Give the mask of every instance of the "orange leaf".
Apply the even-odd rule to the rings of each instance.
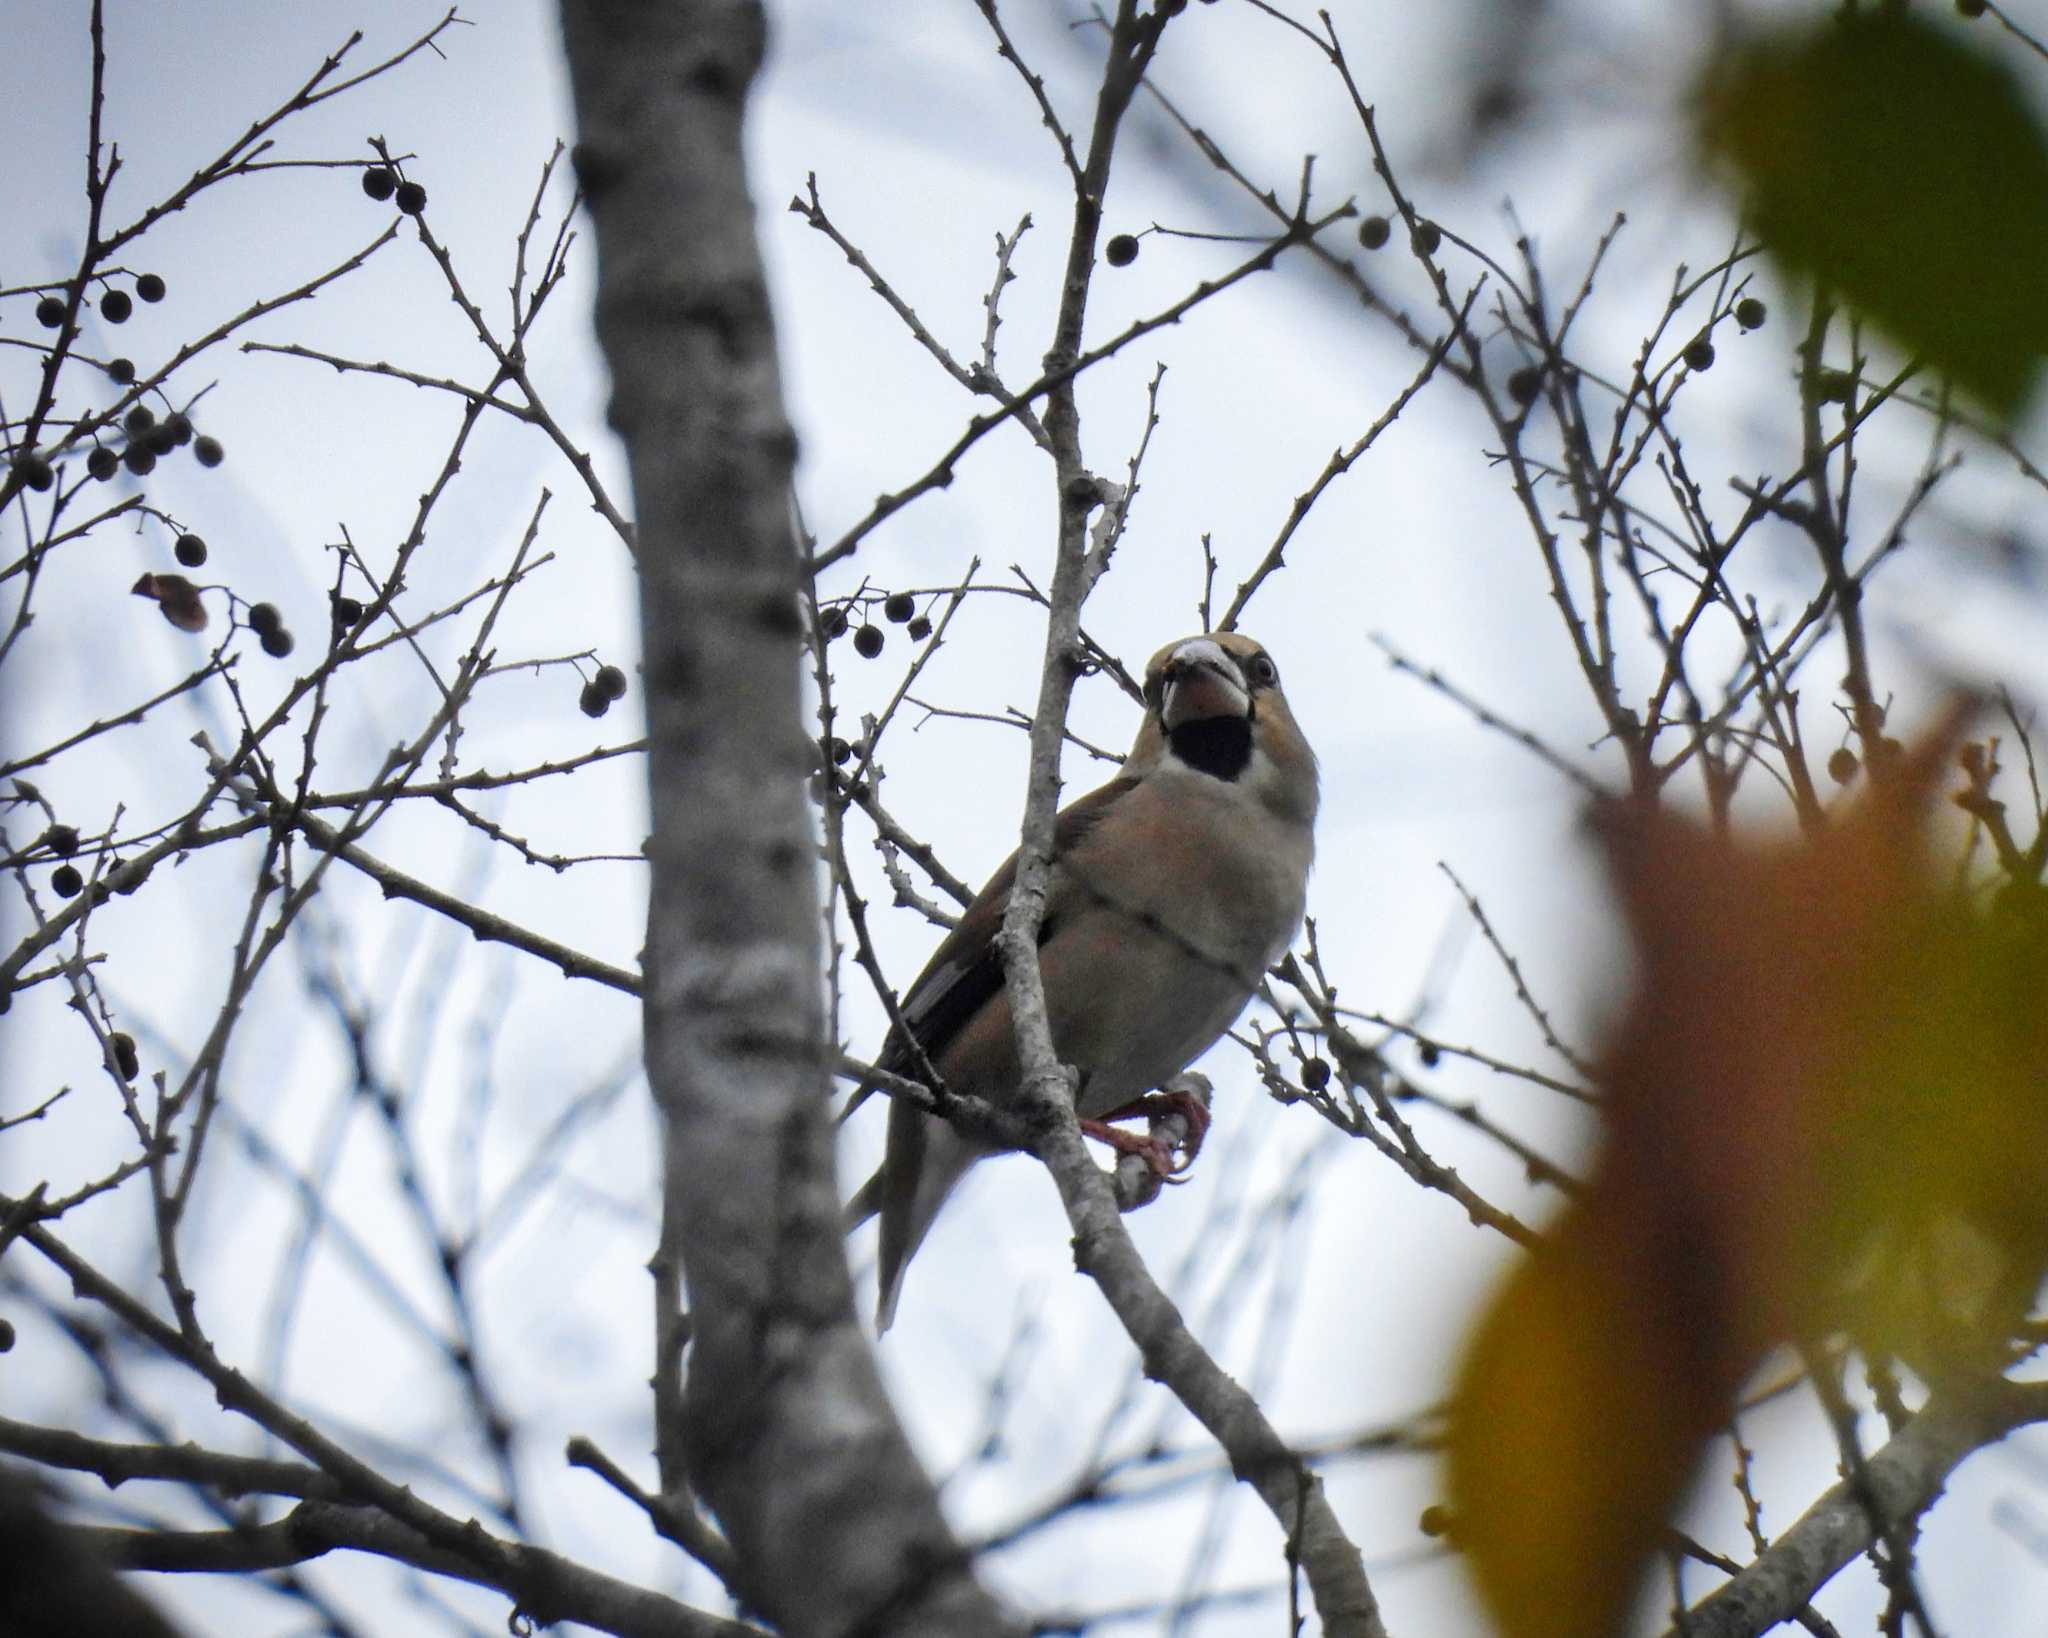
[[[1869,1351],[1903,1354],[1922,1373],[1995,1358],[2002,1327],[2026,1307],[2048,1257],[2048,922],[2039,893],[1988,917],[1945,886],[1924,842],[1925,811],[1964,712],[1958,707],[1946,728],[1888,770],[1860,806],[1822,835],[1741,846],[1667,813],[1617,809],[1599,822],[1637,953],[1635,995],[1602,1052],[1608,1138],[1589,1184],[1536,1255],[1515,1270],[1476,1330],[1463,1367],[1448,1472],[1459,1535],[1503,1631],[1524,1638],[1614,1632],[1641,1586],[1645,1560],[1742,1384],[1772,1345],[1844,1330]]]

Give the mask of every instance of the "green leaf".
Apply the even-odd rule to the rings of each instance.
[[[2006,418],[2024,408],[2048,345],[2048,137],[2014,72],[1975,45],[1909,12],[1888,12],[1767,33],[1733,49],[1711,70],[1702,107],[1705,145],[1731,164],[1745,186],[1752,223],[1774,257],[1789,269],[1811,277]]]

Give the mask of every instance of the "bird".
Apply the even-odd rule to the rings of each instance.
[[[1270,967],[1283,958],[1303,920],[1319,796],[1317,762],[1283,694],[1276,664],[1261,644],[1237,632],[1210,632],[1167,643],[1148,662],[1143,687],[1145,715],[1117,776],[1062,809],[1055,820],[1051,873],[1038,947],[1054,1049],[1078,1074],[1076,1105],[1085,1131],[1124,1150],[1145,1153],[1162,1176],[1184,1169],[1208,1124],[1207,1108],[1186,1097],[1186,1156],[1105,1123],[1157,1111],[1159,1089],[1234,1025]],[[1022,1078],[998,942],[1016,872],[1014,853],[979,892],[906,993],[876,1066],[886,1071],[979,1097],[998,1107],[1015,1099]],[[879,1215],[877,1334],[894,1321],[905,1270],[962,1174],[995,1149],[902,1098],[891,1098],[884,1160],[847,1204],[848,1228]]]

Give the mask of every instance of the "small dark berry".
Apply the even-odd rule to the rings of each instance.
[[[1855,387],[1855,377],[1851,372],[1835,369],[1823,369],[1815,375],[1815,390],[1818,401],[1824,403],[1832,402],[1845,403],[1849,401]]]
[[[1135,236],[1128,234],[1117,234],[1108,241],[1105,252],[1106,259],[1112,267],[1124,267],[1134,263],[1139,253],[1139,241]]]
[[[281,612],[274,603],[258,602],[249,607],[246,618],[250,628],[261,634],[282,628]]]
[[[126,291],[115,289],[107,292],[102,298],[100,304],[101,315],[110,323],[119,324],[126,322],[133,312],[133,301]]]
[[[1746,331],[1752,331],[1762,326],[1767,321],[1768,311],[1765,303],[1755,297],[1746,297],[1738,301],[1734,309],[1734,315],[1739,326]]]
[[[843,636],[849,628],[848,616],[842,608],[833,607],[822,610],[819,619],[821,633],[828,642]]]
[[[260,631],[259,638],[262,649],[268,655],[275,658],[284,658],[291,654],[295,646],[295,640],[289,630],[280,626]]]
[[[1695,372],[1702,372],[1712,368],[1716,358],[1715,348],[1709,338],[1703,335],[1693,339],[1684,349],[1683,357],[1688,368]]]
[[[1375,214],[1365,217],[1361,223],[1358,232],[1359,241],[1365,249],[1375,251],[1385,246],[1390,239],[1391,227],[1387,217]]]
[[[145,302],[154,304],[163,300],[166,294],[166,285],[162,277],[155,273],[146,273],[139,276],[136,281],[136,294]]]
[[[852,747],[848,742],[834,735],[826,743],[826,753],[834,766],[844,766],[852,757]]]
[[[101,481],[109,481],[120,467],[120,457],[113,449],[105,446],[96,446],[87,457],[87,470],[94,479]]]
[[[1955,0],[1955,8],[1958,14],[1967,19],[1973,20],[1982,17],[1987,9],[1986,0]]]
[[[110,361],[106,367],[108,376],[118,384],[125,385],[132,384],[136,378],[137,372],[133,361],[124,357],[119,357]]]
[[[931,635],[932,627],[930,620],[922,614],[911,620],[906,629],[911,641],[922,642]]]
[[[1519,405],[1526,406],[1535,400],[1541,391],[1542,373],[1537,366],[1523,366],[1512,372],[1507,378],[1506,389],[1511,399]]]
[[[123,452],[121,459],[130,472],[138,476],[146,475],[153,470],[157,460],[156,455],[142,443],[131,443]]]
[[[1441,231],[1433,222],[1421,221],[1417,225],[1411,237],[1411,246],[1417,254],[1424,256],[1433,256],[1441,244]]]
[[[12,1323],[0,1317],[0,1353],[10,1352],[16,1344],[16,1332]]]
[[[138,436],[153,427],[156,423],[154,412],[146,405],[137,403],[128,410],[123,419],[123,425],[129,434]]]
[[[68,863],[57,867],[50,876],[50,888],[60,897],[68,899],[76,896],[83,888],[83,877],[76,867]]]
[[[220,465],[224,457],[224,451],[219,441],[209,435],[200,435],[194,440],[193,449],[194,455],[200,465],[210,468]]]
[[[397,186],[395,174],[388,167],[376,166],[364,170],[361,179],[361,185],[365,194],[373,200],[381,201],[390,198]]]
[[[884,651],[885,635],[881,628],[871,624],[864,624],[854,633],[854,646],[862,658],[874,659]]]
[[[160,424],[150,429],[141,440],[151,452],[161,457],[173,453],[177,447],[177,441],[173,432],[165,424]]]
[[[1177,15],[1185,9],[1186,0],[1156,0],[1155,9],[1160,16],[1169,17]]]
[[[1063,487],[1064,498],[1070,503],[1088,512],[1103,504],[1101,481],[1087,473],[1080,473],[1069,479]]]
[[[1422,1509],[1417,1525],[1423,1534],[1432,1538],[1443,1538],[1452,1533],[1452,1515],[1450,1509],[1442,1504],[1432,1504]]]
[[[204,540],[195,533],[187,532],[178,536],[174,544],[174,554],[181,565],[193,568],[201,567],[207,560],[208,552]]]
[[[58,329],[64,323],[67,307],[65,300],[59,296],[47,295],[39,300],[35,309],[35,318],[43,328]]]
[[[1320,1091],[1328,1084],[1331,1072],[1329,1064],[1321,1058],[1310,1058],[1303,1063],[1300,1074],[1301,1084],[1310,1092]]]
[[[1424,1068],[1435,1068],[1440,1060],[1440,1050],[1434,1042],[1425,1040],[1418,1043],[1418,1058]]]
[[[627,690],[627,680],[624,671],[618,666],[609,664],[599,667],[592,680],[594,684],[604,693],[608,700],[616,700],[624,696]]]
[[[115,1032],[108,1039],[115,1068],[124,1081],[133,1081],[139,1074],[139,1061],[135,1042],[127,1032]]]
[[[55,472],[48,460],[39,454],[32,451],[19,456],[14,464],[24,484],[33,491],[46,492],[54,486]]]
[[[181,447],[191,442],[194,435],[194,429],[188,416],[181,412],[174,412],[164,421],[164,426],[171,434],[176,444]]]
[[[593,682],[586,682],[579,693],[579,706],[585,715],[594,719],[605,716],[613,701]]]
[[[911,594],[899,592],[891,595],[884,601],[883,610],[886,618],[893,623],[902,624],[912,619],[916,611],[915,600]]]
[[[354,628],[361,620],[364,612],[362,603],[356,598],[345,596],[333,596],[332,601],[332,618],[337,631],[345,632]]]
[[[398,185],[395,192],[395,204],[402,213],[417,216],[423,212],[427,202],[427,192],[421,184],[413,181],[405,181]]]
[[[75,827],[63,824],[51,824],[40,838],[40,843],[56,857],[69,858],[77,852],[80,839]]]
[[[1858,759],[1852,750],[1845,746],[1837,748],[1830,756],[1827,765],[1829,775],[1837,784],[1847,784],[1855,775],[1859,767]]]

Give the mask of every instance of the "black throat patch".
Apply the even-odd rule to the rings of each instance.
[[[1188,766],[1227,782],[1235,782],[1248,767],[1252,752],[1252,724],[1249,717],[1201,717],[1182,723],[1168,735],[1172,751]]]

